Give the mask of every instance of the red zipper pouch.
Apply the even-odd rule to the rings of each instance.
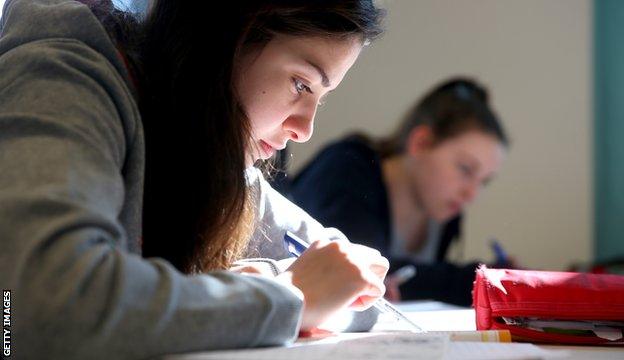
[[[509,330],[514,340],[546,343],[579,344],[624,345],[624,339],[612,335],[624,330],[624,276],[617,275],[499,269],[489,269],[484,265],[477,270],[473,293],[473,304],[476,314],[476,325],[478,330]],[[594,331],[571,329],[566,326],[578,323],[590,327],[596,324],[598,331]],[[605,325],[611,336],[604,336]],[[550,326],[542,324],[568,324]]]

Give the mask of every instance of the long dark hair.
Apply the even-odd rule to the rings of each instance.
[[[416,102],[408,112],[393,133],[387,137],[377,141],[376,146],[383,159],[403,152],[409,135],[412,129],[421,125],[426,125],[431,129],[436,143],[440,143],[469,130],[479,130],[494,136],[505,146],[509,146],[509,140],[498,117],[490,107],[488,93],[484,86],[472,79],[464,77],[456,77],[447,80],[437,85]]]
[[[159,256],[167,259],[184,272],[195,272],[228,267],[246,245],[249,231],[240,231],[248,222],[249,193],[244,175],[246,150],[250,136],[250,125],[233,88],[234,63],[247,44],[264,45],[276,34],[340,37],[359,36],[365,43],[381,34],[380,22],[383,12],[374,6],[371,0],[248,0],[213,2],[207,1],[157,0],[143,22],[129,19],[127,13],[112,10],[109,0],[82,0],[89,4],[127,59],[139,87],[139,105],[145,130],[146,160],[142,247],[144,256]]]

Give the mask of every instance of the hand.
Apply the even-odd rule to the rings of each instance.
[[[381,256],[380,252],[375,249],[362,245],[354,244],[345,240],[343,241],[351,246],[350,252],[356,259],[365,260],[369,264],[369,268],[383,283],[389,269],[389,262],[385,257]],[[384,290],[380,296],[375,296],[371,298],[367,295],[363,295],[357,298],[353,303],[349,305],[350,309],[361,311],[366,310],[384,294],[386,290],[384,284]]]
[[[334,313],[347,307],[358,310],[363,310],[369,307],[384,294],[385,290],[383,280],[388,270],[389,263],[378,251],[364,246],[350,243],[346,241],[316,241],[278,278],[288,282],[300,289],[303,294],[305,303],[301,329],[305,331],[318,326]]]

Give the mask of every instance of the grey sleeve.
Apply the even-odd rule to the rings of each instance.
[[[168,353],[277,344],[293,341],[297,334],[303,303],[295,292],[269,279],[223,272],[187,277],[161,259],[146,260],[127,251],[126,234],[118,218],[124,202],[124,185],[121,171],[130,128],[121,123],[118,100],[120,80],[109,74],[111,65],[98,54],[74,41],[51,41],[46,43],[31,43],[9,51],[0,57],[0,277],[0,288],[12,290],[12,353],[17,358],[115,359],[146,358]]]

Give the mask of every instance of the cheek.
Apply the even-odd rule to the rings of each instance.
[[[279,126],[287,116],[287,108],[280,96],[273,95],[267,90],[263,90],[249,101],[245,107],[248,117],[255,132],[260,132],[273,129]]]
[[[441,156],[435,163],[436,165],[433,171],[437,174],[438,180],[447,190],[447,192],[451,192],[455,190],[461,186],[462,179],[462,175],[459,169],[455,160],[448,156]]]
[[[428,199],[430,206],[438,207],[439,206],[446,206],[446,203],[453,198],[454,194],[458,191],[459,184],[459,180],[457,176],[457,173],[452,167],[441,164],[433,164],[435,165],[430,167],[427,177],[427,182],[425,195]]]
[[[240,99],[244,109],[249,119],[253,132],[260,135],[267,130],[277,127],[285,118],[288,110],[288,103],[290,99],[288,84],[285,80],[277,80],[278,76],[271,76],[270,71],[262,71],[257,67],[252,67],[239,82],[238,86]]]
[[[429,164],[426,171],[427,176],[430,189],[430,191],[436,190],[438,192],[447,186],[449,175],[450,175],[448,167],[442,162],[434,158]]]
[[[273,127],[274,118],[276,120],[279,116],[279,110],[269,106],[265,103],[260,103],[252,105],[247,109],[247,114],[251,123],[252,128],[256,130],[264,130]]]
[[[461,176],[459,172],[456,168],[450,166],[444,169],[442,174],[441,172],[440,179],[440,183],[445,187],[446,193],[451,194],[455,193],[461,186]]]

